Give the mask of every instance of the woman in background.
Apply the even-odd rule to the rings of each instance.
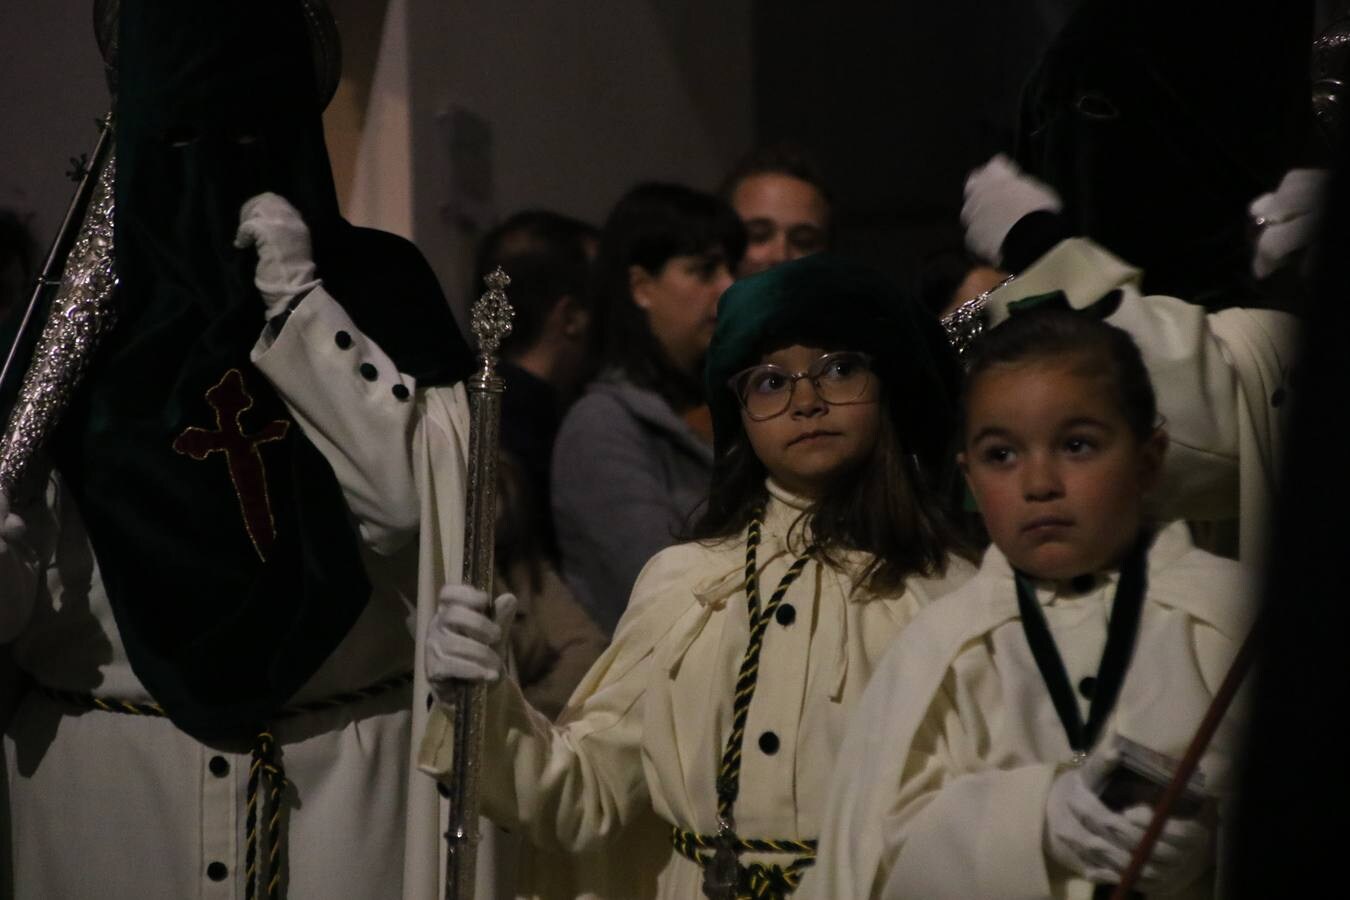
[[[745,249],[745,232],[734,211],[717,198],[679,185],[650,183],[635,186],[615,206],[602,230],[593,283],[601,373],[563,420],[555,445],[552,466],[552,508],[564,573],[578,598],[605,631],[612,634],[640,570],[652,555],[675,542],[673,535],[706,492],[712,465],[711,426],[702,387],[702,366],[715,325],[717,303]]]

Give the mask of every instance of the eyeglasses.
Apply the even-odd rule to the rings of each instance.
[[[819,398],[827,403],[839,405],[866,402],[873,399],[871,388],[875,382],[870,355],[857,352],[832,352],[817,358],[806,371],[793,373],[778,365],[764,364],[746,368],[729,379],[728,385],[749,417],[756,421],[771,419],[788,410],[798,380],[809,379]]]

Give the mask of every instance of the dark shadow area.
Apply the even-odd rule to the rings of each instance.
[[[788,138],[798,139],[816,154],[834,190],[838,214],[836,248],[907,282],[913,279],[918,261],[945,246],[962,244],[958,218],[965,175],[998,150],[1011,150],[1019,93],[1035,62],[1078,0],[1054,0],[1006,4],[961,0],[940,4],[917,2],[831,5],[756,0],[753,13],[753,58],[757,140],[761,143]]]

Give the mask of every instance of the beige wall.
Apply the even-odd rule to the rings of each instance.
[[[579,3],[550,0],[412,1],[426,18],[416,35],[433,65],[423,72],[423,87],[431,104],[459,104],[487,118],[494,128],[496,193],[502,211],[537,202],[597,220],[630,182],[651,177],[682,180],[710,188],[731,160],[746,148],[752,131],[749,0],[588,0]]]
[[[480,225],[525,206],[545,206],[598,222],[626,187],[644,178],[672,179],[711,189],[750,141],[752,134],[750,0],[405,0],[408,4],[413,237],[432,261],[448,291],[459,299],[468,278],[467,258],[476,233],[446,217],[450,178],[445,130],[437,117],[456,105],[488,122],[492,136],[490,199]],[[93,147],[93,120],[105,110],[108,98],[92,33],[90,0],[47,0],[32,4],[6,1],[0,9],[0,204],[33,210],[39,244],[50,240],[72,189],[63,176],[68,157]],[[331,0],[344,41],[344,82],[325,119],[340,196],[348,194],[388,0]]]
[[[355,169],[357,150],[366,118],[372,81],[388,0],[327,0],[338,24],[341,37],[342,75],[338,88],[324,114],[324,130],[334,177],[341,200],[345,202]]]
[[[412,171],[412,236],[431,260],[458,307],[465,299],[472,247],[480,231],[498,218],[527,206],[545,206],[598,223],[625,188],[642,179],[669,179],[711,189],[752,138],[750,0],[717,3],[712,0],[590,0],[581,4],[550,0],[407,0],[407,37]],[[459,107],[484,121],[492,132],[487,206],[475,206],[476,222],[457,217],[444,113]],[[390,172],[390,190],[398,191],[398,173]]]

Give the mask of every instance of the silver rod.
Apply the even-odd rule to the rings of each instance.
[[[470,433],[467,481],[464,582],[493,595],[495,527],[497,510],[497,465],[501,401],[506,385],[495,369],[500,340],[510,333],[512,311],[504,291],[510,280],[500,268],[486,277],[488,290],[475,304],[471,313],[471,328],[479,344],[481,368],[466,382],[470,411]],[[453,698],[454,746],[449,786],[449,814],[445,893],[446,900],[472,900],[475,892],[481,762],[483,753],[486,686],[477,682],[457,684]]]

